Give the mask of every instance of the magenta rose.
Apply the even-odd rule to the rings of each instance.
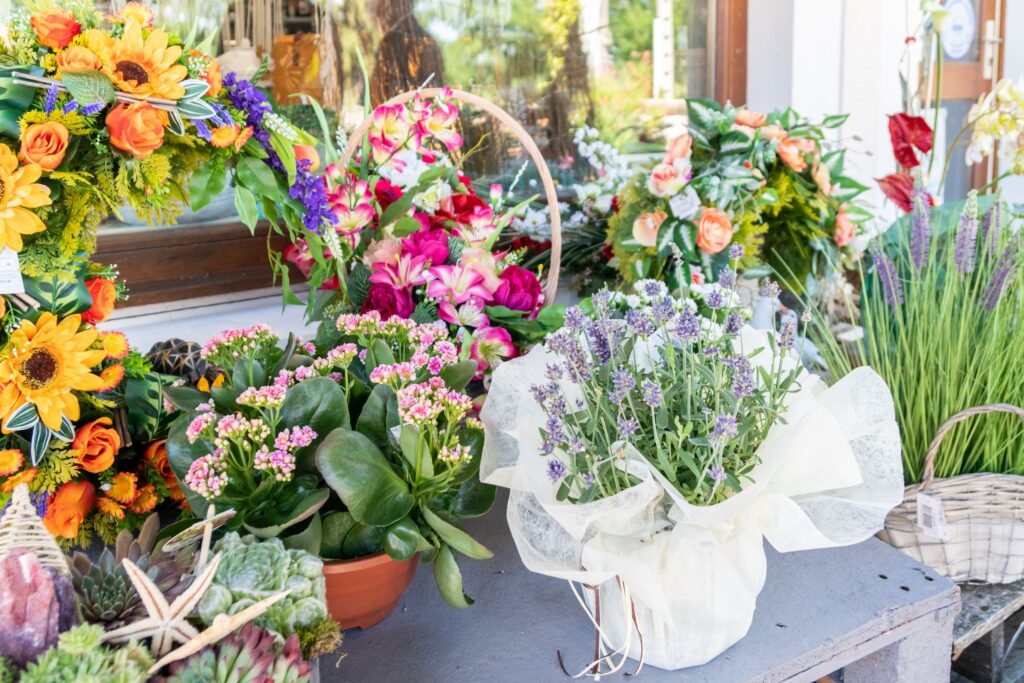
[[[378,178],[374,188],[374,195],[382,210],[386,209],[391,204],[403,196],[402,189],[383,178]]]
[[[542,290],[538,279],[534,273],[517,265],[508,265],[500,274],[501,285],[494,291],[492,305],[501,305],[513,310],[525,311],[532,317],[538,309],[542,295]]]
[[[434,228],[432,229],[422,229],[410,235],[403,240],[403,252],[415,256],[422,255],[427,257],[433,265],[442,265],[446,263],[449,256],[449,235],[442,229]]]
[[[387,319],[393,315],[405,318],[412,314],[415,307],[409,288],[397,289],[385,283],[373,283],[369,289],[367,297],[362,306],[361,312],[365,313],[372,310],[378,311],[383,319]]]

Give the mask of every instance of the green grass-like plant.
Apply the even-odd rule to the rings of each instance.
[[[816,316],[810,331],[836,380],[860,365],[870,365],[887,381],[892,391],[902,438],[906,482],[920,482],[927,450],[942,422],[963,409],[993,403],[1024,405],[1024,251],[1012,214],[999,201],[981,200],[993,207],[980,216],[978,196],[972,191],[966,202],[930,210],[923,193],[917,192],[913,214],[895,223],[873,246],[869,269],[862,265],[860,309],[863,338],[843,343],[828,327],[823,316]],[[957,425],[944,437],[936,462],[936,476],[944,478],[974,472],[1024,474],[1024,425],[1018,417],[997,413],[974,417]]]

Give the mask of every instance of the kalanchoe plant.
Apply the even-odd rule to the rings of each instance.
[[[419,324],[396,316],[384,321],[376,310],[362,315],[342,315],[333,330],[322,330],[317,343],[280,342],[264,325],[214,336],[204,349],[206,358],[226,369],[227,381],[208,395],[181,386],[168,390],[168,398],[187,411],[174,426],[168,444],[171,462],[196,513],[201,515],[209,502],[237,511],[234,523],[261,538],[280,536],[288,547],[303,548],[327,560],[356,558],[384,551],[397,560],[420,554],[424,561],[435,561],[435,574],[446,601],[457,606],[468,605],[452,550],[480,560],[491,553],[458,528],[458,519],[484,514],[494,501],[494,488],[480,484],[477,472],[482,433],[471,413],[471,399],[460,392],[476,372],[476,362],[462,360],[443,323]]]
[[[558,488],[557,498],[582,503],[616,494],[638,483],[623,463],[633,452],[648,460],[691,504],[713,505],[740,491],[751,470],[759,463],[756,451],[784,410],[786,395],[798,388],[799,365],[787,354],[795,344],[795,329],[786,325],[777,338],[751,335],[735,288],[735,271],[725,269],[718,283],[692,287],[689,298],[670,297],[664,284],[649,280],[638,282],[636,299],[623,316],[612,293],[604,289],[593,297],[590,317],[579,308],[568,310],[565,327],[546,341],[558,360],[547,366],[547,382],[532,385],[532,392],[549,417],[541,430],[550,479]]]

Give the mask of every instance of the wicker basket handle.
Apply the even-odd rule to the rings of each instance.
[[[513,132],[529,154],[539,171],[550,213],[551,237],[551,256],[545,291],[545,304],[553,304],[558,284],[562,243],[560,219],[557,196],[550,172],[537,145],[524,128],[508,113],[493,103],[476,95],[461,90],[437,88],[423,88],[397,95],[379,106],[403,104],[413,99],[418,95],[428,98],[432,98],[441,96],[473,105],[492,115]],[[372,117],[367,117],[349,137],[347,146],[339,165],[344,168],[348,165],[357,148],[361,147],[363,139],[372,124]]]
[[[1009,404],[990,404],[969,408],[958,412],[941,425],[929,447],[926,457],[921,483],[918,490],[923,491],[931,484],[934,478],[935,461],[940,446],[946,434],[958,423],[976,415],[995,412],[1004,412],[1014,414],[1024,420],[1024,408]]]

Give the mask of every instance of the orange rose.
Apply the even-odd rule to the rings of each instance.
[[[795,172],[799,173],[804,171],[807,167],[807,162],[804,158],[800,143],[795,139],[787,138],[779,141],[778,146],[777,153],[780,159]]]
[[[80,525],[92,508],[95,498],[95,488],[89,481],[79,481],[64,484],[50,497],[43,522],[52,535],[59,538],[75,539],[78,535]]]
[[[723,212],[713,207],[703,207],[698,225],[696,243],[700,249],[709,254],[717,254],[726,248],[732,240],[733,230],[730,220]]]
[[[19,156],[21,160],[27,164],[34,163],[46,170],[55,170],[63,161],[68,144],[69,132],[63,124],[53,121],[29,125],[22,135]]]
[[[815,166],[812,172],[812,176],[820,192],[825,195],[831,194],[832,189],[830,172],[828,168],[825,164],[818,162]]]
[[[164,114],[148,103],[142,102],[129,105],[121,103],[106,115],[106,124],[109,131],[111,144],[115,147],[141,159],[148,157],[151,153],[163,145],[164,137]]]
[[[663,198],[677,194],[688,183],[689,169],[680,170],[677,165],[662,163],[654,167],[648,180],[647,187],[648,191],[656,197]],[[679,165],[686,165],[686,160],[679,160]]]
[[[297,163],[298,162],[307,159],[311,161],[310,171],[315,172],[320,164],[320,157],[315,147],[311,145],[295,145],[294,150]]]
[[[766,123],[767,114],[763,113],[755,113],[743,107],[736,115],[734,119],[734,123],[743,126],[751,128],[759,128]]]
[[[116,455],[121,447],[121,438],[117,431],[111,427],[113,421],[107,417],[102,417],[80,427],[77,431],[71,446],[82,469],[93,474],[103,472],[112,466]]]
[[[60,70],[67,73],[80,73],[90,71],[99,70],[101,66],[100,59],[90,50],[84,47],[73,45],[64,50],[57,55],[57,65]]]
[[[82,321],[94,325],[106,320],[114,310],[117,295],[116,286],[113,280],[99,277],[86,279],[85,284],[93,300],[91,308],[82,315]]]
[[[688,158],[691,154],[692,150],[692,137],[688,134],[684,134],[674,139],[669,145],[665,156],[664,163],[673,164],[676,160]]]
[[[846,246],[852,241],[855,234],[855,226],[853,222],[846,213],[844,209],[840,209],[837,213],[835,220],[834,231],[834,240],[838,247],[842,247]]]
[[[662,211],[658,211],[640,215],[633,223],[633,238],[641,245],[647,247],[654,247],[657,242],[657,237],[661,226],[667,218],[666,212]]]
[[[166,445],[166,438],[149,444],[144,451],[144,459],[157,473],[163,481],[168,490],[169,496],[175,500],[182,500],[184,497],[174,473],[169,463]]]
[[[30,20],[31,26],[35,30],[38,42],[42,45],[56,51],[67,47],[75,36],[81,32],[82,28],[72,12],[63,8],[54,8],[44,13],[32,16]]]
[[[768,140],[782,140],[786,138],[787,134],[781,126],[773,124],[765,126],[760,130],[762,137]]]

